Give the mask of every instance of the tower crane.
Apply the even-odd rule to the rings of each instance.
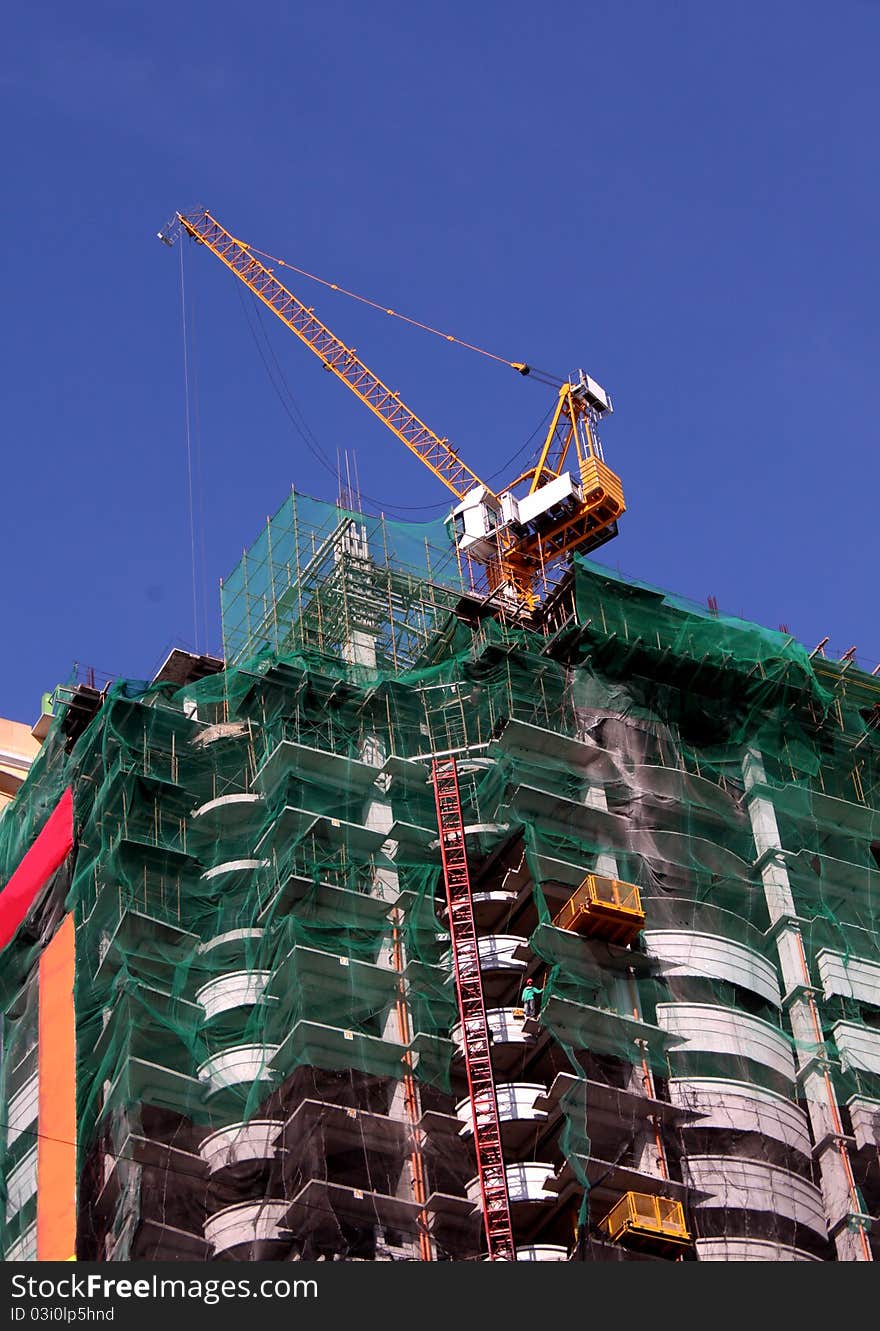
[[[625,508],[621,481],[605,462],[597,431],[598,423],[613,410],[610,396],[581,369],[562,382],[550,380],[558,394],[547,433],[536,461],[498,491],[489,486],[459,457],[457,449],[416,415],[376,374],[279,280],[248,244],[234,237],[209,211],[177,212],[158,238],[171,246],[182,232],[206,247],[314,353],[325,366],[453,493],[456,502],[447,521],[461,562],[469,570],[471,586],[496,608],[518,615],[532,614],[573,552],[589,553],[617,534],[617,522]],[[533,373],[527,363],[506,362],[521,375]]]

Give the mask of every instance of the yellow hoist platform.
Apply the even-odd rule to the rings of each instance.
[[[644,925],[645,919],[638,889],[634,884],[594,874],[588,874],[552,922],[554,926],[583,936],[600,938],[606,941],[624,944],[632,943]]]
[[[686,1226],[683,1208],[680,1202],[668,1198],[633,1192],[625,1193],[600,1223],[599,1228],[610,1241],[620,1243],[626,1246],[654,1251],[678,1249],[691,1245],[691,1236]]]

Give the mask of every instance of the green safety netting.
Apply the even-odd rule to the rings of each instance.
[[[589,1130],[588,1088],[601,1078],[623,1090],[645,1076],[714,1075],[712,1053],[687,1055],[663,1024],[669,1000],[741,1010],[793,1046],[779,1001],[747,991],[735,978],[627,964],[599,943],[585,947],[552,921],[587,872],[610,874],[639,886],[650,928],[698,927],[773,961],[773,944],[743,777],[747,753],[762,755],[761,793],[774,805],[797,914],[812,963],[821,948],[880,962],[877,929],[880,754],[870,679],[813,660],[790,638],[696,606],[577,559],[572,613],[552,636],[487,620],[474,627],[452,617],[448,564],[438,591],[430,534],[324,506],[305,521],[303,496],[292,496],[223,588],[228,668],[185,687],[118,680],[72,749],[58,720],[12,811],[0,821],[0,880],[9,875],[66,786],[74,788],[76,851],[63,891],[76,919],[79,1161],[93,1231],[112,1235],[122,1256],[134,1217],[181,1153],[228,1124],[285,1118],[292,1094],[379,1104],[376,1090],[414,1077],[427,1104],[448,1113],[463,1094],[430,769],[432,753],[457,753],[475,892],[508,892],[533,974],[542,977],[542,1024],[552,1037],[551,1071],[571,1076],[555,1143],[571,1173],[582,1228],[591,1189],[621,1162],[596,1155]],[[33,1062],[35,994],[28,974],[42,937],[31,923],[3,956],[4,1101],[8,1106]],[[456,1136],[445,1149],[430,1145],[431,1166],[449,1192],[459,1191],[469,1171],[466,1146]],[[880,1073],[848,1056],[835,1065],[841,1095],[880,1096]],[[843,995],[825,1004],[826,1025],[866,1022],[864,1005]],[[781,1091],[781,1076],[742,1058],[741,1079]],[[101,1200],[107,1156],[125,1165],[117,1191]],[[275,1177],[230,1186],[230,1199],[281,1186]],[[6,1186],[28,1143],[19,1138],[5,1148]],[[137,1142],[164,1139],[166,1160],[138,1157]],[[5,1233],[7,1247],[29,1220],[25,1211]],[[181,1228],[196,1194],[180,1191]],[[635,1119],[621,1137],[624,1154],[638,1135]],[[394,605],[380,628],[378,603],[387,595]]]

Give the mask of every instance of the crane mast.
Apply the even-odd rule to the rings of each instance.
[[[531,614],[572,551],[587,553],[617,534],[617,520],[625,508],[620,480],[604,461],[595,426],[612,408],[609,396],[581,370],[558,386],[558,400],[537,462],[497,493],[463,462],[447,438],[436,433],[344,343],[257,258],[249,245],[231,235],[207,209],[176,214],[158,238],[170,246],[181,231],[206,247],[313,352],[328,369],[450,490],[457,500],[448,521],[461,558],[470,571],[472,588],[492,598],[498,607],[517,613]],[[521,362],[507,362],[521,374],[529,374],[529,367]]]

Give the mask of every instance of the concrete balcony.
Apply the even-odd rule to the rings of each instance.
[[[825,948],[816,953],[817,966],[825,997],[843,996],[871,1006],[880,1006],[880,963],[850,955],[844,955]]]
[[[708,1004],[662,1003],[657,1005],[657,1022],[664,1030],[686,1042],[672,1053],[708,1053],[730,1058],[745,1058],[762,1065],[791,1082],[795,1080],[795,1065],[790,1041],[783,1031],[763,1020],[741,1011]]]
[[[553,1179],[554,1167],[551,1163],[538,1161],[508,1164],[505,1168],[510,1205],[520,1205],[556,1204],[558,1199],[556,1190],[546,1187],[548,1179]],[[478,1175],[467,1182],[466,1187],[467,1198],[474,1204],[481,1204],[480,1182]]]
[[[532,1130],[530,1125],[547,1120],[547,1110],[535,1108],[535,1100],[548,1094],[546,1087],[540,1083],[526,1083],[501,1083],[496,1085],[496,1097],[499,1121],[504,1125],[520,1122],[526,1125],[527,1132]],[[463,1125],[460,1133],[465,1136],[471,1136],[473,1132],[473,1118],[470,1096],[458,1102],[455,1109],[456,1114]],[[505,1131],[505,1141],[509,1139],[509,1133]]]
[[[182,1073],[191,1071],[191,1054],[184,1032],[196,1030],[201,1023],[202,1011],[197,1005],[144,983],[134,983],[116,995],[109,1010],[105,1009],[105,1024],[95,1042],[92,1057],[97,1068],[106,1059],[109,1066],[125,1056],[152,1061]]]
[[[418,1218],[423,1208],[412,1200],[319,1179],[310,1179],[290,1202],[285,1204],[286,1223],[292,1235],[308,1233],[318,1242],[334,1245],[338,1242],[340,1221],[346,1221],[359,1227],[374,1230],[377,1225],[393,1229],[404,1235],[415,1236],[418,1231]]]
[[[224,889],[229,892],[245,887],[252,882],[257,871],[268,866],[268,859],[249,857],[240,857],[224,861],[208,869],[200,875],[202,882],[212,882],[220,880]]]
[[[279,1047],[273,1061],[282,1076],[288,1076],[298,1067],[306,1065],[331,1071],[356,1070],[379,1077],[399,1077],[406,1047],[397,1041],[362,1033],[354,1029],[328,1025],[316,1022],[297,1021]]]
[[[14,1241],[10,1243],[3,1258],[4,1262],[28,1262],[37,1260],[37,1243],[36,1222],[34,1222]]]
[[[145,1217],[140,1217],[133,1211],[118,1234],[106,1236],[103,1261],[144,1261],[155,1262],[176,1261],[207,1262],[211,1256],[211,1247],[200,1235]]]
[[[369,884],[371,891],[357,891],[329,881],[316,882],[305,874],[285,874],[277,890],[265,895],[260,918],[281,916],[295,908],[302,917],[322,923],[335,924],[343,922],[373,927],[380,925],[396,903],[399,893],[385,885],[380,891],[377,885]]]
[[[270,856],[274,850],[280,857],[290,845],[310,836],[333,850],[343,849],[361,862],[365,862],[378,853],[387,836],[387,831],[337,817],[323,814],[294,805],[282,807],[255,847],[255,854]]]
[[[880,1029],[866,1026],[856,1022],[840,1021],[833,1026],[833,1038],[840,1056],[841,1066],[844,1070],[850,1069],[880,1076]]]
[[[542,1004],[540,1020],[542,1026],[551,1030],[557,1039],[576,1048],[628,1059],[634,1042],[640,1042],[651,1066],[664,1075],[668,1070],[667,1053],[679,1040],[677,1032],[671,1032],[661,1026],[637,1019],[625,1012],[549,995]]]
[[[37,1119],[39,1102],[38,1074],[34,1073],[10,1098],[8,1103],[6,1144],[8,1149]]]
[[[699,1129],[712,1129],[756,1133],[783,1143],[809,1157],[812,1149],[807,1117],[803,1110],[783,1096],[753,1084],[719,1078],[674,1078],[669,1081],[669,1098],[674,1105],[693,1112],[695,1117],[689,1126]]]
[[[525,970],[526,962],[514,956],[518,948],[527,947],[527,939],[523,937],[497,934],[480,937],[478,943],[481,971],[495,971],[499,970],[521,972]]]
[[[491,1008],[486,1011],[487,1026],[493,1038],[493,1050],[505,1044],[520,1045],[533,1042],[532,1038],[525,1033],[523,1019],[514,1016],[514,1012],[522,1010],[509,1007]],[[452,1029],[450,1033],[458,1054],[463,1052],[462,1030],[460,1021]]]
[[[385,1017],[398,997],[401,976],[387,964],[381,965],[295,944],[270,978],[267,994],[276,1001],[278,1022],[284,1024],[284,1034],[290,1030],[290,1022],[305,1011],[340,1027],[358,1029],[371,1036],[380,1037],[384,1034]],[[381,960],[386,961],[387,949],[383,949]]]
[[[102,984],[109,984],[114,974],[123,966],[141,977],[167,986],[169,973],[176,962],[191,956],[198,946],[198,936],[135,909],[129,908],[124,910],[112,935],[103,941],[99,963],[94,978]],[[154,897],[161,899],[160,887],[154,886]]]
[[[771,1232],[778,1216],[807,1227],[824,1239],[827,1229],[821,1192],[814,1184],[786,1169],[762,1161],[739,1159],[734,1156],[688,1156],[684,1168],[692,1187],[710,1196],[694,1204],[698,1210],[724,1210],[747,1211],[767,1216],[766,1223]]]
[[[701,818],[716,821],[722,827],[744,826],[744,815],[733,796],[717,784],[701,776],[676,768],[642,764],[618,773],[619,783],[609,783],[608,793],[609,803],[614,804],[619,793],[636,792],[648,798],[669,823],[669,802],[696,808]]]
[[[114,1145],[114,1151],[105,1155],[102,1186],[92,1206],[92,1223],[97,1225],[99,1231],[112,1230],[122,1204],[136,1195],[143,1178],[174,1178],[174,1189],[158,1198],[153,1190],[142,1196],[139,1207],[131,1212],[173,1228],[179,1226],[187,1230],[198,1223],[207,1171],[204,1161],[195,1152],[128,1130]],[[186,1142],[182,1134],[178,1141]]]
[[[195,1001],[203,1010],[207,1022],[223,1014],[237,1009],[251,1007],[264,1000],[264,991],[272,973],[267,970],[249,971],[237,971],[223,974],[203,985],[195,994]]]
[[[204,1085],[206,1097],[210,1098],[225,1090],[262,1081],[266,1083],[266,1089],[276,1078],[271,1062],[279,1046],[266,1044],[244,1044],[223,1051],[213,1056],[200,1065],[197,1078]]]
[[[488,1006],[495,1006],[511,998],[526,967],[526,961],[516,954],[520,949],[525,956],[529,956],[527,939],[523,937],[498,934],[491,934],[478,938],[478,945],[484,997]],[[452,953],[447,951],[441,959],[441,964],[448,972],[452,967]]]
[[[803,1250],[770,1240],[730,1236],[724,1237],[699,1239],[694,1242],[698,1261],[738,1262],[753,1261],[817,1261],[822,1260]]]
[[[244,927],[227,931],[199,944],[197,953],[201,956],[210,956],[212,962],[221,957],[237,958],[256,949],[264,934],[264,929],[257,927]]]
[[[196,1078],[157,1063],[135,1057],[128,1057],[122,1061],[117,1076],[106,1092],[101,1109],[101,1117],[111,1121],[114,1113],[126,1110],[131,1104],[139,1102],[170,1110],[192,1120],[203,1104],[205,1088]]]
[[[280,1253],[290,1248],[293,1236],[281,1227],[290,1203],[282,1200],[268,1199],[261,1201],[240,1203],[226,1207],[209,1218],[204,1225],[205,1238],[212,1246],[215,1257],[225,1254],[232,1254],[242,1260],[255,1261],[277,1259]]]
[[[775,967],[764,957],[742,943],[720,936],[681,930],[645,930],[645,943],[648,953],[659,960],[661,973],[666,976],[695,976],[730,982],[755,994],[776,1007],[780,1007],[782,998]]]
[[[365,1158],[381,1172],[383,1161],[401,1159],[406,1149],[409,1132],[409,1123],[372,1111],[305,1097],[283,1125],[283,1137],[279,1137],[278,1146],[284,1148],[283,1168],[286,1179],[315,1160],[314,1147],[317,1140],[321,1141],[327,1155],[349,1155],[353,1158]]]
[[[262,811],[263,798],[260,794],[248,793],[233,793],[211,799],[196,808],[191,815],[191,830],[201,838],[225,836],[239,834],[251,826],[256,826]]]
[[[247,1122],[236,1123],[211,1134],[202,1141],[199,1147],[199,1154],[207,1165],[209,1173],[213,1174],[223,1169],[243,1163],[274,1159],[276,1150],[275,1143],[283,1128],[281,1120],[255,1119]]]
[[[858,1149],[871,1149],[880,1151],[880,1100],[860,1095],[850,1097],[846,1103],[849,1111],[856,1143]]]
[[[35,1144],[8,1174],[6,1178],[6,1213],[7,1223],[37,1192],[37,1145]]]
[[[291,777],[305,777],[347,792],[355,790],[365,794],[371,788],[382,769],[361,759],[289,740],[279,742],[260,767],[253,784],[258,791],[269,794],[275,791],[281,783]]]
[[[472,894],[472,906],[476,927],[486,933],[491,933],[500,926],[517,900],[517,892],[504,889],[498,889],[489,891],[477,891]],[[447,908],[444,902],[442,909],[443,920],[447,919]]]
[[[534,1244],[516,1248],[516,1261],[521,1262],[563,1262],[568,1261],[568,1251],[563,1245],[543,1244]]]

